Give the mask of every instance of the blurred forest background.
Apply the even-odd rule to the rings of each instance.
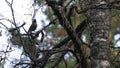
[[[8,46],[7,46],[6,50],[0,51],[1,55],[0,56],[0,64],[1,68],[4,68],[8,59],[9,55],[8,54],[13,51],[14,51],[13,48],[16,47],[21,50],[22,50],[22,52],[19,56],[20,58],[16,60],[10,61],[11,62],[9,63],[13,65],[8,67],[9,68],[57,68],[81,68],[82,64],[82,62],[86,61],[87,68],[90,68],[91,62],[91,55],[90,50],[91,52],[90,43],[91,43],[90,38],[89,24],[87,20],[86,12],[90,9],[86,4],[86,3],[91,0],[33,0],[32,4],[33,10],[30,21],[30,25],[26,26],[30,29],[27,29],[23,27],[29,22],[22,21],[24,22],[16,22],[17,18],[14,11],[15,11],[13,6],[14,4],[14,0],[9,1],[5,0],[11,11],[12,16],[10,16],[11,20],[6,17],[4,17],[0,16],[0,37],[4,36],[3,35],[2,30],[3,32],[3,28],[7,31],[9,38]],[[110,5],[110,7],[106,9],[110,9],[110,25],[109,36],[110,46],[109,44],[110,52],[110,58],[111,68],[119,68],[120,66],[120,1],[118,0],[109,0],[109,3],[106,5]],[[57,14],[60,9],[61,10],[66,13],[63,13],[63,18],[66,17],[69,22],[68,24],[67,22],[67,26],[73,28],[68,30],[74,30],[78,35],[79,40],[80,38],[82,49],[82,53],[84,53],[85,60],[81,60],[81,55],[75,52],[80,49],[74,46],[77,45],[72,41],[69,33],[67,33],[67,29],[63,26],[66,24],[61,25],[61,22],[59,16],[59,13],[57,16]],[[39,18],[42,19],[42,17],[40,17],[35,18],[39,11],[40,8],[42,10],[42,14],[46,16],[47,18],[43,20],[41,20],[38,24]],[[92,7],[93,10],[94,9],[102,6],[107,4],[103,2],[105,1],[103,0],[98,0],[102,2],[97,6]],[[6,21],[13,26],[8,27],[7,26],[4,22]],[[59,8],[58,11],[53,11],[57,9],[51,8],[51,7]],[[35,30],[37,29],[35,28],[41,28],[39,29]]]

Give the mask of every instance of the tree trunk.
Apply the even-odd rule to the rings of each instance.
[[[91,68],[110,68],[110,63],[109,58],[110,60],[110,55],[109,40],[109,27],[110,21],[109,17],[110,13],[109,9],[101,9],[93,8],[95,9],[91,9],[87,12],[89,25],[90,33],[90,38],[91,54]],[[105,0],[103,3],[103,0],[89,0],[89,6],[91,7],[101,4],[105,3],[103,4],[109,3],[109,0]],[[107,8],[107,7],[106,5],[102,5],[103,8]]]

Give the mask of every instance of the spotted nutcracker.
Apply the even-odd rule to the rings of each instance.
[[[37,23],[35,18],[34,20],[33,18],[32,23],[28,31],[28,33],[31,33],[33,30],[34,32],[37,27]]]

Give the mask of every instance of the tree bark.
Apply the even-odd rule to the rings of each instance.
[[[88,16],[89,27],[90,33],[90,39],[91,55],[91,68],[110,68],[110,63],[109,58],[110,60],[110,53],[109,42],[110,44],[109,39],[109,27],[110,21],[109,17],[110,13],[109,9],[101,9],[96,8],[88,10],[87,14]],[[109,3],[109,0],[104,0],[106,1],[100,0],[89,0],[88,3],[89,1],[89,6],[91,7],[96,6],[101,4],[105,4]],[[108,6],[104,5],[100,6],[103,7],[104,7],[104,8]]]

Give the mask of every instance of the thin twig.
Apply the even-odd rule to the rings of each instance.
[[[6,25],[1,22],[0,23],[0,24],[4,26],[7,30],[9,29]]]

